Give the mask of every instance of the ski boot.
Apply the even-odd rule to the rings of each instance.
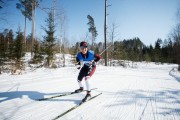
[[[88,91],[85,97],[82,101],[83,102],[85,102],[91,98],[91,95],[89,91]]]
[[[73,92],[78,93],[83,91],[83,87],[81,87]]]

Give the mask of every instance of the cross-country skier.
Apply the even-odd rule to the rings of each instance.
[[[96,62],[98,62],[101,58],[101,56],[97,54],[93,53],[95,52],[91,50],[88,50],[88,46],[87,42],[84,41],[80,43],[80,45],[81,51],[78,53],[76,58],[77,62],[77,63],[81,66],[77,68],[81,70],[80,71],[77,79],[79,87],[81,88],[78,89],[74,91],[77,93],[83,91],[83,86],[81,82],[82,82],[83,78],[85,78],[85,82],[87,90],[87,93],[85,97],[82,101],[84,102],[88,99],[91,98],[91,88],[89,82],[91,76],[92,76],[96,69]]]

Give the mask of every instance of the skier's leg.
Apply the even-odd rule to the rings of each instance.
[[[76,93],[78,93],[84,90],[83,86],[81,82],[83,80],[76,80],[78,81],[79,89],[75,90]]]
[[[85,78],[85,82],[87,90],[87,94],[90,94],[91,90],[91,86],[90,81],[91,76],[93,75],[96,69],[96,66],[93,66],[93,67],[89,69],[87,76]]]
[[[95,72],[96,66],[94,65],[95,66],[91,66],[91,69],[90,67],[85,78],[86,87],[87,89],[87,93],[85,97],[82,101],[84,102],[91,98],[91,90],[90,79],[94,72]]]
[[[82,68],[79,73],[77,80],[79,87],[80,88],[74,91],[77,92],[77,93],[83,91],[83,88],[82,81],[85,75],[83,68]]]
[[[91,98],[91,90],[90,83],[89,79],[90,81],[90,76],[86,76],[85,78],[85,82],[87,90],[87,94],[86,95],[82,101],[83,102],[84,102]]]
[[[87,92],[88,90],[90,94],[91,86],[89,80],[90,80],[90,76],[86,76],[85,78],[85,82],[87,90]]]
[[[78,82],[79,87],[82,88],[83,88],[83,86],[81,82],[83,81],[81,80],[77,80]]]

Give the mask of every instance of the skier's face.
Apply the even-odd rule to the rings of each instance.
[[[81,47],[81,50],[83,54],[86,54],[87,52],[87,47]]]

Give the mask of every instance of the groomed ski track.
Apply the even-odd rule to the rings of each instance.
[[[95,95],[102,92],[102,95],[70,112],[57,120],[180,120],[180,75],[173,69],[177,65],[156,65],[152,63],[147,64],[139,63],[137,68],[108,67],[101,66],[97,66],[97,70],[91,80],[92,87],[99,88],[91,93]],[[36,99],[48,97],[66,92],[70,92],[77,88],[76,78],[79,71],[72,67],[66,67],[68,68],[50,69],[38,69],[35,71],[26,73],[18,76],[8,75],[0,75],[0,120],[50,120],[79,103],[85,95],[85,92],[44,101],[35,101]]]

